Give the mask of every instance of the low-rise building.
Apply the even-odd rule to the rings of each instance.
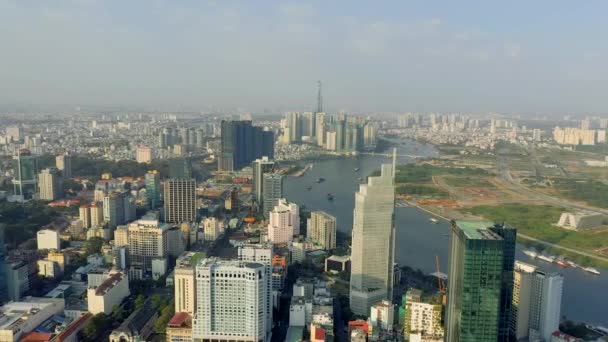
[[[603,214],[598,212],[586,211],[580,211],[574,213],[568,212],[562,213],[559,220],[557,224],[561,228],[578,231],[597,228],[608,224],[608,215]]]
[[[112,331],[109,337],[109,342],[131,342],[148,341],[148,338],[152,335],[154,326],[154,321],[158,318],[159,314],[153,307],[151,300],[148,299],[141,308],[135,311],[126,319],[122,323],[118,328]]]
[[[177,312],[171,319],[168,323],[166,329],[166,342],[192,342],[192,317],[188,313],[182,312]]]
[[[103,313],[107,314],[111,313],[113,306],[121,303],[124,298],[130,295],[127,275],[121,272],[116,272],[98,286],[92,286],[87,289],[88,310],[93,314]]]
[[[333,255],[325,259],[325,272],[334,273],[338,273],[350,270],[350,256],[341,256]]]
[[[46,320],[53,316],[61,313],[64,308],[64,299],[43,298],[31,297],[27,297],[20,301],[10,302],[0,307],[0,341],[6,342],[19,341],[23,335],[33,330]]]

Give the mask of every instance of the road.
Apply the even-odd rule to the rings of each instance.
[[[553,248],[560,249],[594,259],[605,262],[608,262],[608,258],[599,256],[597,255],[578,250],[551,243],[541,240],[532,237],[524,234],[518,233],[517,236],[523,239],[529,240]]]

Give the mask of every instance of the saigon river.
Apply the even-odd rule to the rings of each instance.
[[[306,210],[323,210],[337,218],[338,230],[349,234],[352,227],[354,200],[354,193],[359,189],[360,177],[364,177],[379,169],[381,163],[390,163],[391,159],[384,156],[365,155],[357,157],[319,161],[301,177],[286,177],[284,185],[285,198],[307,208]],[[421,269],[427,273],[435,272],[435,255],[439,256],[441,263],[441,271],[447,274],[449,239],[449,223],[442,220],[437,224],[433,224],[429,219],[433,216],[415,208],[398,206],[395,211],[396,241],[395,259],[399,264]],[[564,273],[564,283],[562,305],[562,313],[567,319],[608,326],[608,282],[608,270],[603,270],[600,276],[591,275],[579,269],[563,268],[538,260],[533,260],[522,254],[523,246],[518,245],[516,259],[539,266],[542,270]],[[431,145],[423,145],[412,141],[408,141],[397,148],[397,154],[412,155],[437,156],[437,152]],[[398,157],[398,164],[413,162],[411,157]],[[334,196],[333,202],[326,199],[329,192]],[[315,183],[319,177],[326,178],[323,183]]]

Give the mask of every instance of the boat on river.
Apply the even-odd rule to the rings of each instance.
[[[329,193],[327,194],[327,198],[329,201],[333,201],[334,197],[331,193]]]
[[[435,218],[431,218],[429,219],[432,223],[437,224],[439,223],[439,220]]]
[[[536,258],[538,255],[539,254],[534,251],[530,250],[524,250],[523,253],[529,257],[532,258]]]
[[[553,263],[555,259],[556,258],[552,256],[542,255],[538,255],[537,258],[543,261],[550,262],[548,263]]]
[[[592,267],[584,267],[586,268],[581,268],[585,271],[591,273],[595,275],[600,275],[600,272],[596,269]]]
[[[322,177],[318,178],[316,181],[317,183],[321,183],[325,181],[326,180]]]

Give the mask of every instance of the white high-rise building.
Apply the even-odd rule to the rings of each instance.
[[[325,137],[326,133],[325,124],[325,113],[321,112],[317,112],[316,114],[315,112],[315,129],[316,141],[318,146],[323,147],[325,146]]]
[[[138,146],[136,149],[136,161],[139,163],[151,163],[152,159],[152,150],[150,147],[146,146]]]
[[[552,333],[558,330],[560,321],[561,311],[561,304],[563,288],[563,275],[556,273],[547,273],[537,270],[532,278],[532,284],[530,304],[530,334],[537,333],[542,337],[543,341],[550,341]]]
[[[211,258],[201,261],[196,267],[196,311],[193,321],[192,340],[199,342],[208,341],[238,341],[255,342],[266,341],[266,303],[268,290],[266,268],[264,264]]]
[[[267,298],[266,303],[266,311],[267,333],[269,337],[272,329],[273,315],[272,284],[272,271],[273,267],[272,263],[273,253],[273,245],[268,243],[269,244],[248,244],[238,248],[238,260],[246,262],[251,262],[263,264],[265,268],[267,284],[266,283],[267,288],[272,290],[266,291]]]
[[[170,226],[167,224],[162,223],[155,219],[145,217],[128,225],[127,227],[121,226],[115,231],[115,243],[119,246],[118,242],[124,243],[124,230],[126,230],[128,251],[132,267],[139,268],[144,272],[148,272],[152,270],[152,259],[166,258],[169,252],[168,245],[168,240],[167,236]]]
[[[372,305],[384,299],[392,300],[393,290],[394,254],[394,240],[395,236],[394,219],[395,185],[394,186],[395,159],[394,155],[392,164],[382,164],[380,176],[368,177],[367,184],[361,184],[359,190],[355,195],[355,202],[352,238],[350,293],[350,308],[356,315],[367,315]]]
[[[310,218],[307,223],[307,238],[316,244],[327,250],[336,248],[336,219],[334,216],[330,215],[323,211],[313,211]]]
[[[51,168],[47,168],[41,171],[38,176],[39,180],[38,184],[39,186],[39,198],[42,200],[52,201],[60,198],[63,191],[62,186],[62,179],[60,171],[56,168],[52,167]]]
[[[279,202],[269,214],[268,235],[268,240],[275,244],[288,244],[293,240],[293,236],[299,234],[299,227],[300,223],[299,214],[299,208],[295,203],[291,203],[284,199],[280,199]]]
[[[275,167],[275,162],[265,156],[260,159],[256,159],[252,164],[252,169],[253,175],[252,179],[253,183],[253,192],[255,200],[258,205],[262,205],[263,201],[264,174],[272,172]]]
[[[203,220],[202,225],[203,227],[204,241],[215,241],[219,236],[221,232],[221,222],[217,218],[213,217],[208,217]]]
[[[515,261],[514,270],[513,286],[512,307],[511,312],[512,316],[511,321],[511,331],[518,341],[525,338],[529,335],[530,306],[532,282],[532,279],[536,270],[536,266],[520,262],[521,261]]]

